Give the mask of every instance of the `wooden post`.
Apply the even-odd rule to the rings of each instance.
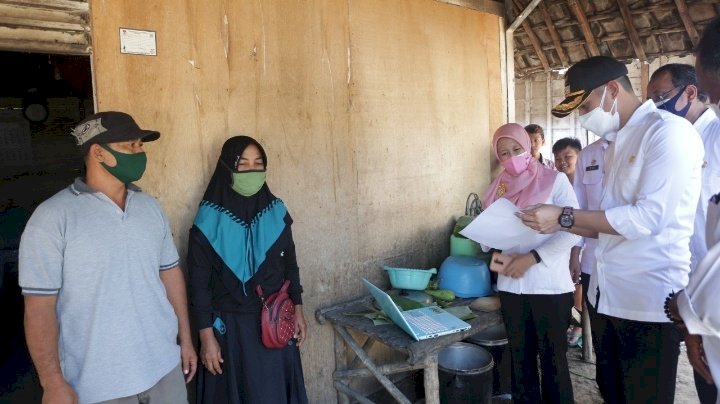
[[[581,320],[583,333],[582,334],[582,344],[583,346],[582,357],[585,362],[595,363],[595,359],[594,355],[591,324],[589,316],[589,312],[584,298],[583,301],[583,307]]]
[[[362,347],[363,352],[369,352],[369,351],[375,343],[375,339],[371,337],[368,337]],[[359,357],[356,356],[350,364],[343,369],[353,369],[357,367],[360,361]]]
[[[440,404],[439,395],[438,357],[436,353],[427,357],[425,364],[424,371],[425,404]]]
[[[344,327],[333,324],[336,333],[340,335],[348,346],[352,349],[362,362],[372,373],[375,377],[395,399],[402,404],[411,404],[409,400],[403,394],[377,367],[372,360],[361,348]]]
[[[643,101],[647,99],[647,88],[649,81],[649,64],[641,59],[640,73],[641,77],[641,98]]]
[[[342,371],[348,368],[346,366],[347,361],[346,350],[346,346],[343,340],[340,335],[336,332],[334,332],[334,343],[335,363],[335,367],[336,371]],[[347,394],[342,389],[338,389],[337,396],[338,404],[349,404],[349,398]]]

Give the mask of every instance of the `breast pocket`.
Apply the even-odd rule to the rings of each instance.
[[[582,182],[584,185],[595,185],[601,183],[603,175],[601,168],[590,171],[586,171],[583,175]]]
[[[637,197],[640,178],[642,170],[642,161],[636,160],[626,164],[619,172],[618,180],[620,192],[624,201],[632,203]]]

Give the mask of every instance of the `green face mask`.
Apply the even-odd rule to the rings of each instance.
[[[127,184],[139,180],[142,176],[146,168],[147,161],[147,157],[145,152],[130,154],[118,152],[105,145],[99,145],[104,149],[114,156],[116,160],[116,164],[115,167],[111,167],[102,162],[101,165],[112,175],[125,184]]]
[[[257,193],[261,188],[265,182],[266,178],[266,171],[247,171],[245,172],[233,172],[232,174],[233,182],[232,187],[234,191],[243,196],[251,196]]]

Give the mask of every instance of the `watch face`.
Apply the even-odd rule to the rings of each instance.
[[[560,218],[560,225],[567,228],[571,227],[573,223],[573,219],[572,216],[568,215],[562,215]]]

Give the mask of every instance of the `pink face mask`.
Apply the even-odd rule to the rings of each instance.
[[[524,152],[516,156],[513,156],[504,161],[500,163],[503,168],[512,176],[517,176],[526,171],[532,158],[529,152]]]

